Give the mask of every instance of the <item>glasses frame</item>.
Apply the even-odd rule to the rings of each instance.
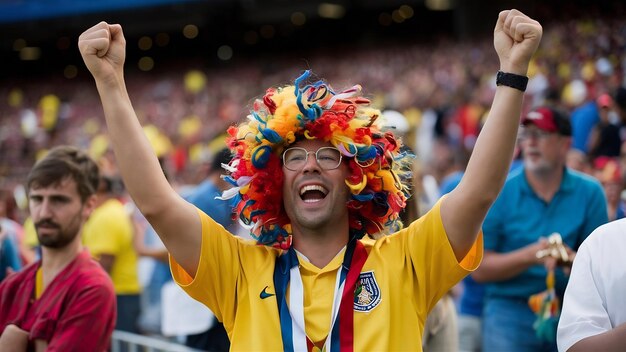
[[[521,125],[518,132],[518,140],[527,140],[532,138],[538,140],[547,138],[553,135],[559,134],[556,132],[550,132],[537,128],[528,128]]]
[[[326,170],[333,170],[338,168],[342,164],[343,156],[338,148],[325,146],[319,148],[315,151],[309,151],[304,148],[300,147],[292,147],[287,149],[283,151],[282,156],[282,161],[284,167],[291,171],[299,171],[305,166],[308,161],[309,154],[315,154],[315,159],[317,164],[321,169]],[[337,151],[339,156],[339,160],[336,166],[331,168],[327,168],[322,165],[319,160],[318,155],[320,150],[325,150],[330,149]],[[286,162],[285,155],[291,150],[301,150],[305,152],[306,156],[304,161],[301,167],[297,168],[292,168],[288,167]]]

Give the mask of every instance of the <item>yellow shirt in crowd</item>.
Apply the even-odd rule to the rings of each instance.
[[[138,278],[137,262],[138,258],[133,246],[133,240],[134,228],[130,217],[122,203],[116,199],[110,199],[94,210],[84,226],[83,231],[83,243],[94,258],[98,259],[104,253],[115,257],[110,274],[117,295],[132,294],[139,294],[141,290]]]

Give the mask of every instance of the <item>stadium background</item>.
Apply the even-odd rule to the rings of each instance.
[[[397,101],[394,83],[412,66],[430,69],[449,59],[440,55],[459,55],[476,50],[480,67],[472,67],[469,61],[464,70],[475,70],[473,81],[497,69],[497,58],[491,46],[491,33],[496,15],[500,9],[516,7],[541,21],[545,27],[578,19],[623,19],[625,11],[623,1],[564,1],[358,0],[216,0],[206,1],[184,0],[112,0],[100,2],[85,0],[13,0],[0,3],[0,188],[10,188],[20,183],[40,151],[59,143],[68,143],[87,148],[104,128],[95,86],[78,53],[77,40],[82,31],[101,20],[122,24],[127,41],[126,69],[130,94],[140,115],[175,140],[178,127],[177,122],[189,115],[199,115],[202,129],[187,146],[200,140],[209,141],[230,124],[244,117],[251,99],[260,95],[269,86],[288,83],[304,69],[309,68],[339,89],[360,82],[381,108],[393,108],[403,111],[411,107],[422,109],[433,103],[425,96],[440,89],[449,96],[456,95],[457,87],[422,86],[423,91],[411,92],[416,98]],[[195,96],[170,99],[173,105],[182,102],[177,115],[149,117],[151,104],[164,104],[171,96],[155,89],[147,93],[149,86],[157,87],[164,81],[179,82],[191,71],[201,74],[205,81]],[[46,107],[42,102],[49,94],[57,98],[54,126],[41,129]],[[23,129],[25,112],[38,120],[27,136]],[[470,80],[461,88],[467,92],[476,83]],[[355,75],[350,63],[366,72]],[[439,49],[456,47],[458,51],[451,54]],[[343,65],[334,65],[333,61],[341,61]],[[216,117],[221,122],[213,126]]]
[[[155,69],[161,68],[168,59],[186,57],[200,57],[206,65],[227,65],[240,60],[253,59],[260,54],[285,53],[304,56],[313,51],[344,44],[365,46],[407,41],[435,41],[442,36],[462,40],[490,35],[495,15],[499,10],[514,7],[526,12],[546,25],[551,21],[593,16],[624,16],[624,4],[620,1],[559,0],[555,1],[441,0],[334,0],[330,1],[310,0],[112,0],[100,2],[85,0],[15,0],[0,2],[0,53],[2,57],[1,79],[42,74],[58,74],[69,64],[78,66],[79,78],[87,74],[81,63],[76,46],[78,35],[85,29],[101,20],[122,24],[128,41],[129,69],[138,58],[148,55],[157,60]],[[169,36],[168,43],[143,50],[134,44],[143,36]],[[224,45],[232,48],[232,59],[219,60],[217,50]],[[183,30],[187,25],[197,26],[197,35],[190,39],[185,37]]]

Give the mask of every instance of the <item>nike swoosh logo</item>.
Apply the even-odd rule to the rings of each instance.
[[[269,293],[266,291],[269,286],[265,286],[265,288],[261,291],[260,296],[261,299],[265,299],[269,297],[273,296],[276,294]]]

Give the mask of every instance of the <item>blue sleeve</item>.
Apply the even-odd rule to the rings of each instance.
[[[504,208],[499,205],[503,202],[500,198],[503,195],[501,194],[496,201],[489,210],[485,219],[482,226],[483,234],[484,246],[484,250],[488,250],[492,251],[497,250],[498,247],[499,237],[502,232],[502,218],[501,209]]]
[[[185,199],[224,227],[228,227],[233,222],[231,215],[233,211],[230,202],[226,200],[216,199],[216,197],[220,195],[220,191],[213,185],[205,181],[194,189]]]
[[[2,250],[0,254],[0,278],[3,279],[6,274],[6,269],[10,267],[15,271],[20,270],[21,264],[17,248],[13,242],[10,238],[6,237],[2,243]]]

